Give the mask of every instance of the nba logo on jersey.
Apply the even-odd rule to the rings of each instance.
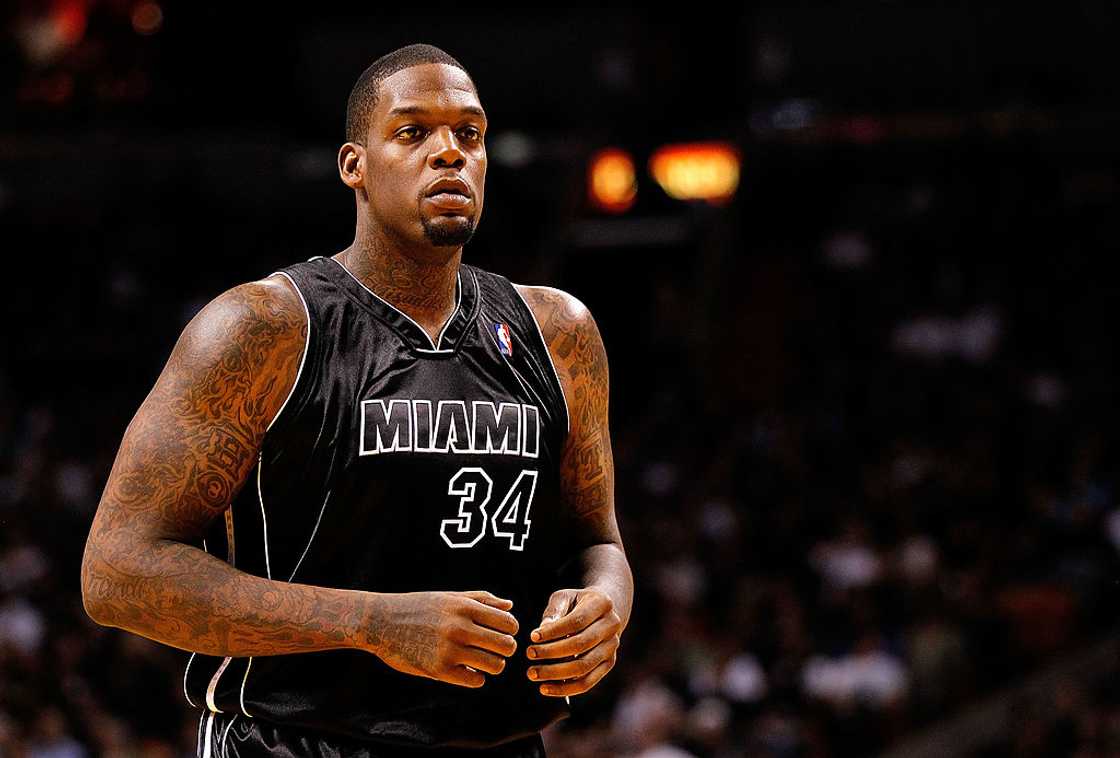
[[[508,325],[504,323],[496,323],[494,326],[498,341],[500,352],[507,356],[512,356],[512,340],[510,331]]]

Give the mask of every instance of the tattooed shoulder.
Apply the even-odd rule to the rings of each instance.
[[[307,338],[307,320],[302,302],[287,279],[278,275],[267,279],[241,284],[223,293],[208,304],[185,328],[165,369],[170,389],[179,391],[179,402],[189,399],[194,413],[216,420],[221,416],[251,443],[259,443],[268,424],[279,409],[295,381]],[[237,406],[238,414],[222,413]],[[189,393],[183,391],[187,387],[194,389]]]
[[[599,329],[589,309],[576,297],[559,289],[543,286],[514,285],[526,300],[536,317],[558,370],[562,369],[574,390],[584,383],[601,383],[604,394],[609,384],[607,357]]]

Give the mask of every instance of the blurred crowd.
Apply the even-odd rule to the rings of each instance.
[[[1108,758],[1120,752],[1120,669],[1113,658],[1113,664],[1103,671],[1099,681],[1091,686],[1079,686],[1071,682],[1055,688],[1042,697],[1024,698],[1014,701],[1013,728],[1005,738],[972,754],[969,758],[993,758],[1004,755],[1027,756],[1069,756],[1073,758]]]
[[[993,156],[958,152],[948,166],[874,149],[795,156],[775,147],[755,167],[755,181],[725,213],[743,221],[728,238],[702,243],[715,273],[699,276],[689,250],[631,252],[627,282],[573,261],[552,282],[534,281],[524,251],[467,250],[464,259],[529,283],[552,283],[585,298],[599,322],[611,358],[612,416],[619,521],[636,582],[634,609],[616,668],[592,691],[572,698],[574,714],[545,733],[551,758],[626,756],[645,758],[818,758],[871,755],[1024,679],[1041,667],[1114,632],[1120,559],[1120,512],[1116,500],[1114,293],[1105,255],[1119,242],[1116,175],[1072,160],[1044,167],[1023,159],[1029,149]],[[219,207],[194,209],[224,227],[222,236],[174,238],[161,229],[156,197],[129,215],[51,231],[49,253],[25,252],[26,283],[8,288],[10,335],[0,373],[0,755],[4,758],[169,758],[195,754],[199,711],[188,708],[180,686],[187,653],[90,622],[82,609],[78,573],[86,533],[125,427],[190,315],[222,289],[309,256],[336,252],[321,230],[222,217]],[[975,756],[1120,756],[1119,667],[1092,682],[1072,681],[1045,701],[1023,702],[1019,727]],[[4,233],[27,240],[43,237],[44,219],[8,216]]]

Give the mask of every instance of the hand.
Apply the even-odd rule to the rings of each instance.
[[[516,652],[517,643],[512,635],[518,631],[518,622],[508,611],[513,602],[480,590],[461,592],[417,592],[383,595],[388,601],[382,612],[370,621],[378,627],[370,631],[377,641],[369,646],[386,664],[401,672],[473,688],[482,687],[486,681],[484,673],[499,674],[504,670],[506,658]]]
[[[581,589],[561,589],[552,594],[539,628],[531,633],[531,639],[542,644],[530,645],[525,653],[532,662],[540,661],[542,665],[530,666],[527,673],[530,680],[546,682],[540,686],[541,694],[560,697],[587,692],[614,666],[622,628],[621,619],[615,611],[610,597],[595,586]],[[550,664],[548,659],[560,659]]]

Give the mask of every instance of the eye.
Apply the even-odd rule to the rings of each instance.
[[[403,138],[407,141],[419,137],[424,132],[419,126],[406,126],[399,130],[395,135],[396,138]]]
[[[460,133],[463,138],[469,141],[474,142],[480,141],[482,137],[480,130],[473,126],[468,126],[461,129]]]

